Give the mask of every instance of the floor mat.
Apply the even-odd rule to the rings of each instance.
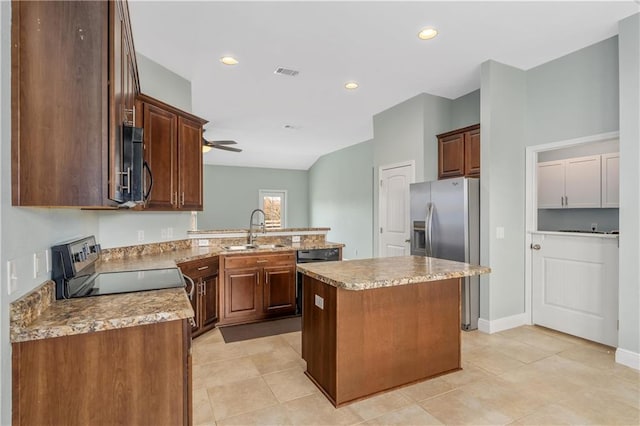
[[[228,343],[268,336],[300,331],[301,329],[301,316],[267,321],[256,323],[222,327],[219,328],[225,342]]]

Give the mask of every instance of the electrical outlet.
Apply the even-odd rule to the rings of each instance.
[[[597,231],[597,225],[598,227],[597,223],[591,223],[591,230],[593,231]]]
[[[137,233],[138,242],[143,242],[144,240],[144,230],[138,230]]]
[[[38,253],[34,253],[33,256],[33,277],[35,280],[38,276],[40,272],[40,259],[38,255]]]
[[[298,235],[294,236],[292,236],[292,243],[299,243],[301,241],[301,237]]]
[[[44,251],[45,255],[45,260],[46,266],[45,273],[47,273],[51,272],[51,257],[50,250],[48,249]]]
[[[200,247],[209,246],[209,240],[207,239],[199,239],[198,242],[198,244]]]
[[[161,228],[161,239],[167,239],[167,229],[165,228]]]
[[[169,239],[173,238],[173,229],[172,227],[168,227],[167,230],[167,238]]]
[[[497,227],[496,230],[496,239],[504,239],[505,237],[505,232],[504,227]]]
[[[7,290],[9,295],[15,292],[17,288],[17,281],[18,279],[16,271],[16,260],[8,260],[7,263]]]

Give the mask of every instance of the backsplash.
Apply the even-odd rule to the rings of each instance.
[[[619,230],[619,209],[615,208],[610,208],[606,209],[600,208],[595,209],[538,209],[538,231],[545,231],[572,230],[591,230],[591,224],[597,224],[597,231],[609,232],[613,230]]]

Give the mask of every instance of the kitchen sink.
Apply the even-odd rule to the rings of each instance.
[[[287,247],[286,245],[282,244],[264,244],[262,245],[258,245],[257,248],[262,249],[267,249],[280,248]]]
[[[258,248],[258,246],[249,244],[245,244],[241,245],[235,245],[223,246],[224,249],[230,251],[237,251],[254,249]]]

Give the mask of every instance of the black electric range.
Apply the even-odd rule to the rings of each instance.
[[[181,287],[185,287],[183,276],[179,268],[171,268],[95,273],[95,264],[99,257],[100,247],[95,241],[95,237],[91,236],[80,239],[63,243],[52,247],[52,278],[56,283],[56,299],[63,299],[145,291]]]

